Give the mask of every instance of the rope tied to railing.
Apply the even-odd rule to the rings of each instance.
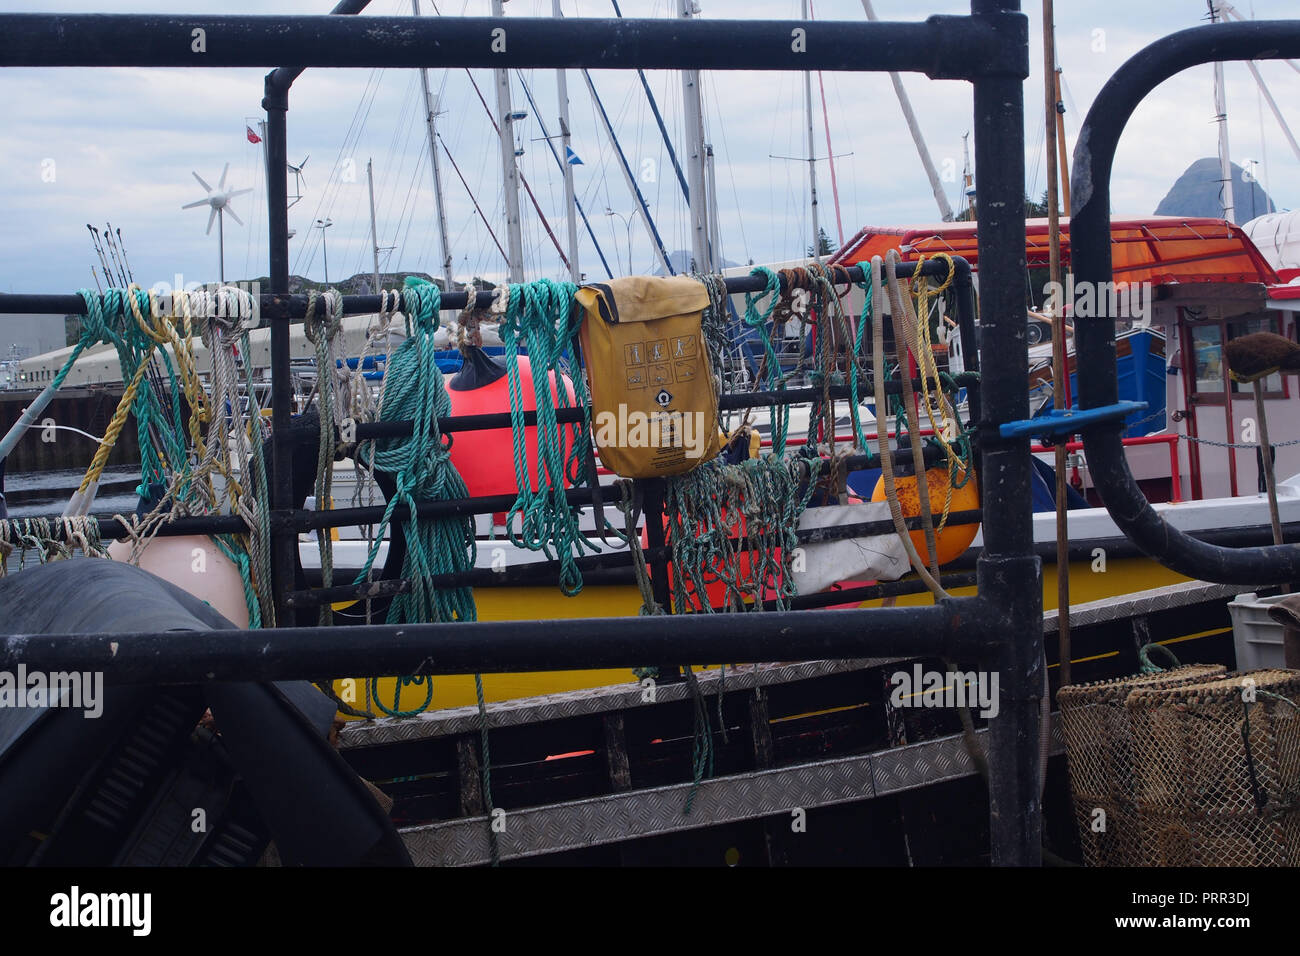
[[[574,303],[575,285],[542,279],[532,283],[509,286],[506,310],[499,326],[505,351],[513,440],[513,456],[518,495],[506,517],[506,536],[516,546],[544,553],[548,559],[561,562],[559,586],[566,595],[575,596],[583,587],[582,575],[574,560],[586,549],[600,552],[578,529],[577,514],[565,497],[565,481],[575,484],[596,479],[587,472],[591,446],[590,399],[584,379],[574,360],[571,379],[573,394],[566,388],[562,357],[574,342],[583,312]],[[538,422],[534,430],[536,454],[530,471],[519,360],[520,345],[526,345]],[[576,407],[583,411],[579,424],[558,426],[555,411]]]

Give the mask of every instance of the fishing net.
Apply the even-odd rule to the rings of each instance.
[[[1134,749],[1130,715],[1124,702],[1137,689],[1170,688],[1196,681],[1223,676],[1227,669],[1221,665],[1190,665],[1158,673],[1137,675],[1093,683],[1061,687],[1057,697],[1067,750],[1071,786],[1084,860],[1088,866],[1140,866],[1144,860],[1134,798]]]
[[[1262,670],[1165,686],[1143,686],[1132,691],[1125,704],[1133,736],[1134,752],[1133,783],[1143,864],[1166,866],[1295,866],[1300,864],[1300,681],[1299,671]]]

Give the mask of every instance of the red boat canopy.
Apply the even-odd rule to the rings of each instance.
[[[1242,282],[1279,283],[1278,276],[1240,227],[1219,218],[1152,217],[1143,219],[1111,221],[1113,273],[1116,282],[1148,281],[1154,284],[1177,282]],[[956,222],[927,225],[895,227],[864,227],[830,261],[850,266],[897,248],[905,261],[939,252],[965,257],[974,269],[978,270],[978,222]],[[1025,254],[1028,267],[1048,266],[1049,253],[1047,219],[1026,220]],[[1069,265],[1069,219],[1060,220],[1062,264]]]

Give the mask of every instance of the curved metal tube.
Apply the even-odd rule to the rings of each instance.
[[[1157,85],[1185,68],[1216,61],[1300,58],[1300,21],[1258,21],[1204,26],[1177,32],[1154,42],[1126,62],[1104,86],[1088,113],[1073,156],[1071,242],[1076,292],[1112,280],[1109,219],[1111,171],[1119,137],[1137,105]],[[1284,545],[1235,549],[1205,544],[1170,526],[1153,509],[1130,472],[1121,443],[1122,422],[1089,427],[1083,431],[1085,449],[1099,495],[1120,529],[1145,552],[1181,574],[1216,582],[1266,584],[1300,579],[1300,546]],[[1075,329],[1080,408],[1092,408],[1116,403],[1118,397],[1114,321],[1108,314],[1091,319],[1076,319]]]

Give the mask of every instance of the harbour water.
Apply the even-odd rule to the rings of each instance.
[[[84,476],[83,469],[60,469],[4,475],[4,492],[9,518],[59,515]],[[92,508],[92,513],[107,514],[134,512],[137,502],[136,489],[140,479],[139,464],[105,467],[99,490]],[[5,561],[6,573],[20,570],[24,564],[23,556],[16,549]],[[40,560],[33,552],[26,556],[27,563]]]

